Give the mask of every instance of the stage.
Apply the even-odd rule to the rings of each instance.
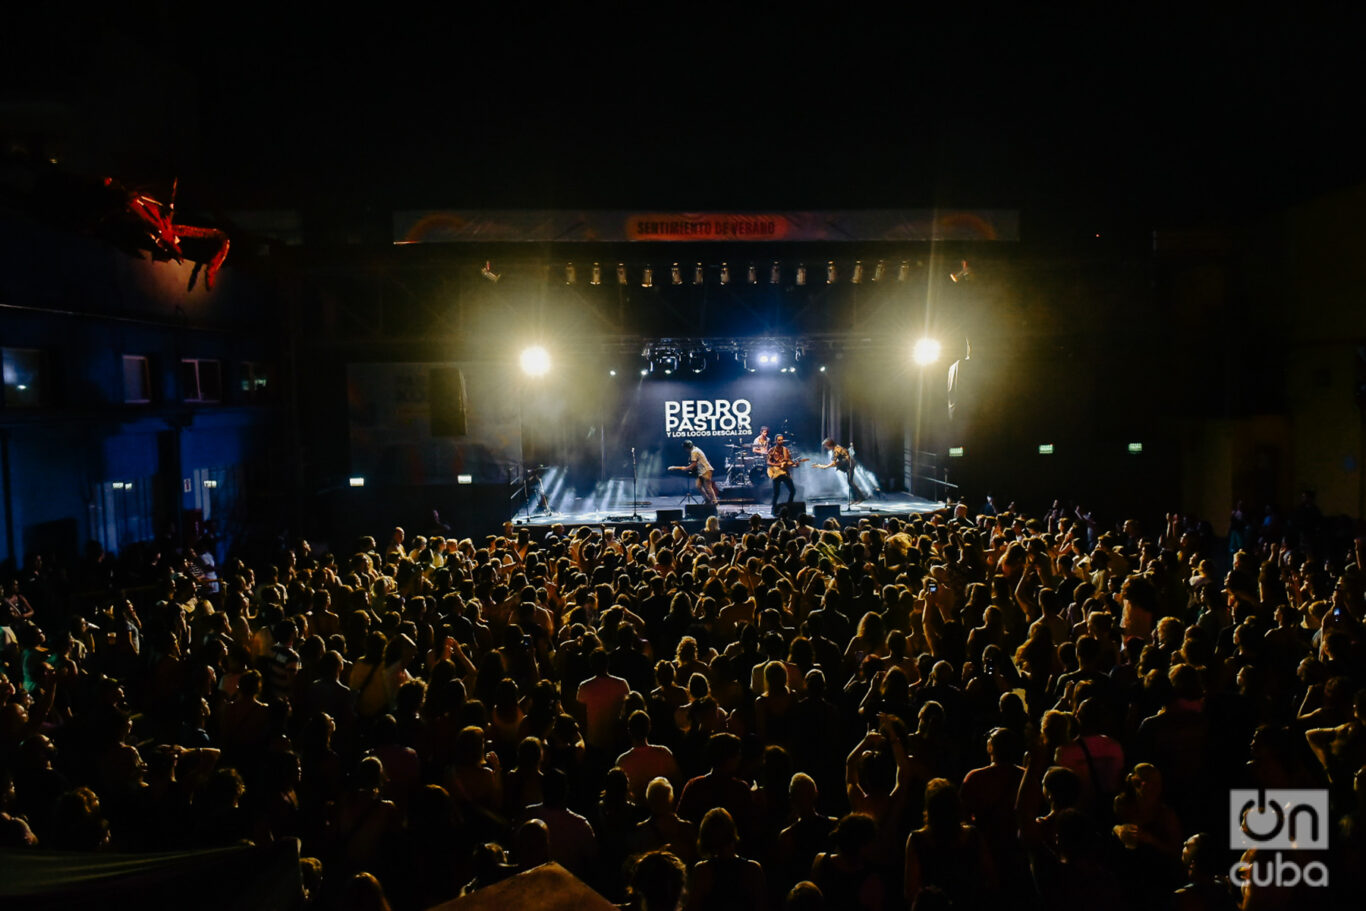
[[[629,488],[621,499],[605,503],[596,502],[594,498],[562,498],[550,509],[532,507],[530,516],[524,508],[509,518],[514,525],[544,528],[559,524],[570,526],[586,525],[641,526],[681,520],[690,529],[702,527],[707,516],[701,498],[694,492],[690,497],[682,494],[654,494],[631,501]],[[812,525],[821,525],[825,518],[837,517],[843,522],[872,517],[907,517],[943,509],[946,504],[898,492],[879,492],[863,502],[851,505],[843,498],[823,497],[796,502],[805,506],[804,513],[813,517]],[[773,515],[767,499],[757,501],[753,496],[727,496],[732,492],[723,488],[716,514],[724,530],[747,522],[754,514],[769,520]],[[779,513],[784,509],[784,503],[779,504]]]

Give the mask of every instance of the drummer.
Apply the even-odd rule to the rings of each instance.
[[[766,456],[770,448],[769,426],[762,426],[759,434],[753,441],[751,448],[754,454]]]

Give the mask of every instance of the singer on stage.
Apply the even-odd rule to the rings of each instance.
[[[863,493],[856,484],[853,458],[849,450],[838,444],[831,438],[826,438],[822,444],[830,452],[830,462],[823,464],[816,464],[815,467],[822,469],[836,468],[845,474],[847,480],[851,505],[861,503],[866,499]]]
[[[720,498],[713,480],[713,468],[704,453],[689,440],[685,440],[682,445],[685,451],[689,453],[689,464],[682,466],[669,466],[669,470],[687,471],[695,476],[697,486],[707,504],[716,505]]]

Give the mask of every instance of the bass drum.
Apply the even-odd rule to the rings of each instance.
[[[764,484],[768,479],[766,465],[756,465],[750,469],[749,478],[751,486],[759,486]]]

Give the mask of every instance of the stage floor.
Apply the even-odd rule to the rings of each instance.
[[[701,498],[695,494],[690,499],[680,495],[657,495],[635,501],[634,510],[630,498],[598,508],[592,501],[578,500],[562,501],[556,511],[527,514],[523,509],[510,518],[515,524],[542,527],[556,525],[648,524],[656,522],[658,510],[684,510],[689,526],[695,521],[699,526],[704,519],[686,515],[687,504],[701,504]],[[927,500],[904,493],[879,492],[864,502],[850,506],[844,499],[818,498],[805,501],[806,512],[811,515],[814,508],[820,506],[838,506],[840,516],[856,519],[871,516],[908,516],[936,511],[945,507],[943,502]],[[728,502],[724,494],[717,510],[718,517],[723,524],[735,520],[747,521],[754,514],[768,519],[772,514],[767,501],[757,502],[751,499]]]

